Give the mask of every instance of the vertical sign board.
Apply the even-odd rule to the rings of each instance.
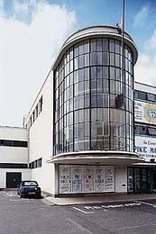
[[[110,192],[114,192],[114,166],[95,166],[75,165],[60,165],[59,168],[59,192],[60,194],[71,193],[91,193]]]

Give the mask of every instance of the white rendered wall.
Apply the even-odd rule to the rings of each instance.
[[[52,73],[50,73],[43,85],[31,109],[30,113],[27,118],[25,123],[27,124],[32,113],[32,112],[42,96],[43,98],[43,108],[41,112],[32,125],[29,130],[29,162],[32,162],[40,158],[42,158],[42,167],[32,169],[32,179],[37,180],[43,191],[49,192],[50,193],[54,193],[54,165],[47,162],[47,160],[49,160],[52,155],[52,133],[53,135],[52,128],[53,123],[52,108],[53,101],[52,98]]]
[[[137,82],[134,82],[134,87],[137,91],[138,90],[150,93],[155,94],[156,94],[156,87],[151,85],[146,84]]]
[[[27,139],[27,130],[24,128],[13,127],[7,126],[0,126],[0,139],[17,140],[26,141]]]
[[[28,148],[12,147],[0,146],[0,163],[28,163]]]
[[[127,167],[123,166],[116,166],[115,181],[115,192],[123,193],[123,192],[127,193]]]
[[[28,163],[28,148],[22,147],[14,147],[0,146],[0,163]],[[8,140],[12,140],[27,141],[27,130],[23,128],[9,127],[4,127],[0,126],[0,139]]]
[[[29,169],[20,169],[14,168],[16,169],[12,169],[8,168],[10,169],[4,168],[6,169],[0,168],[0,188],[6,188],[6,174],[7,172],[11,172],[22,173],[22,180],[26,180],[31,179],[31,170]]]

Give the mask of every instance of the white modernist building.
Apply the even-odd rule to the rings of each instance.
[[[22,173],[21,179],[30,178],[38,181],[43,190],[50,193],[55,196],[105,193],[132,192],[145,192],[141,183],[144,172],[140,169],[145,166],[145,157],[138,150],[140,146],[140,141],[143,137],[139,132],[136,138],[136,148],[135,145],[135,139],[134,130],[141,121],[136,119],[138,115],[135,111],[136,127],[134,121],[134,66],[137,60],[137,50],[133,40],[129,34],[125,32],[124,37],[124,50],[122,50],[122,36],[121,31],[117,27],[107,26],[95,26],[82,29],[71,35],[65,42],[60,52],[36,98],[25,120],[23,132],[27,133],[28,148],[22,149],[27,151],[27,155],[26,160],[28,167],[27,169],[20,169]],[[143,89],[152,94],[156,89],[150,90],[151,87],[141,84],[135,83],[136,94],[138,91]],[[155,173],[153,157],[148,161],[152,167],[151,182],[153,183]],[[146,192],[154,192],[154,186],[147,189],[149,170],[146,170]],[[135,106],[142,101],[135,97]],[[154,135],[152,135],[151,142],[154,141]],[[136,179],[139,172],[139,181]],[[5,170],[1,174],[5,175]],[[4,187],[6,182],[4,182],[2,187]],[[147,138],[150,136],[143,136]]]
[[[127,192],[127,167],[142,160],[134,150],[134,117],[133,101],[134,79],[133,72],[137,57],[137,51],[134,43],[129,34],[125,33],[125,39],[124,50],[125,60],[124,69],[122,66],[122,36],[120,31],[116,27],[104,26],[96,26],[83,29],[70,36],[65,42],[36,99],[25,121],[25,125],[28,129],[29,141],[29,167],[32,168],[32,178],[37,179],[43,190],[51,193],[55,196],[61,195],[116,192]],[[41,166],[37,167],[40,160]]]

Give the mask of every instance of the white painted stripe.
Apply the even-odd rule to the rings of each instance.
[[[103,207],[99,206],[93,206],[94,209],[101,209]]]
[[[94,206],[84,206],[84,209],[91,210],[89,209],[94,210],[96,209],[96,210],[104,208],[104,209],[115,208],[121,208],[126,207],[139,206],[143,203],[137,201],[132,203],[118,204],[112,204],[108,205]]]
[[[8,199],[12,202],[26,202],[24,201],[29,202],[30,202],[30,199],[17,199],[19,200],[15,199]],[[35,199],[31,199],[31,203],[33,201],[35,201]]]
[[[90,214],[95,213],[93,211],[87,212],[76,207],[73,207],[73,209],[74,209],[85,214]]]
[[[156,206],[155,204],[146,202],[141,201],[141,203],[147,205],[151,206],[155,208]]]

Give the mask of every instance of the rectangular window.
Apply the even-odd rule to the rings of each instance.
[[[139,91],[138,92],[138,99],[142,100],[146,100],[147,99],[146,94],[145,92]]]
[[[96,50],[96,41],[97,40],[93,39],[91,41],[91,52],[97,51]]]
[[[35,122],[35,111],[33,111],[32,118],[33,122]]]
[[[109,42],[110,50],[111,52],[115,52],[115,41],[110,39],[110,44]]]
[[[116,107],[118,108],[123,106],[124,102],[124,98],[123,94],[119,94],[115,99]]]
[[[0,146],[13,147],[27,147],[27,141],[23,141],[9,140],[0,139]]]
[[[38,116],[38,105],[37,103],[35,110],[36,108],[36,119]]]
[[[37,167],[42,167],[42,158],[39,158],[37,161]]]
[[[79,54],[78,46],[77,44],[74,48],[74,57],[77,57]]]
[[[150,101],[155,102],[155,98],[154,94],[147,93],[147,99]]]
[[[153,135],[156,136],[156,128],[153,128],[149,127],[148,129],[149,135]]]
[[[109,65],[109,53],[107,52],[103,52],[103,65]]]
[[[97,51],[102,51],[103,47],[102,49],[102,39],[97,39]]]
[[[40,114],[43,108],[43,96],[42,96],[39,101],[39,112]]]
[[[17,163],[0,163],[0,168],[28,168],[28,165],[27,164]]]
[[[109,49],[108,43],[108,39],[103,39],[103,51],[108,51]]]

